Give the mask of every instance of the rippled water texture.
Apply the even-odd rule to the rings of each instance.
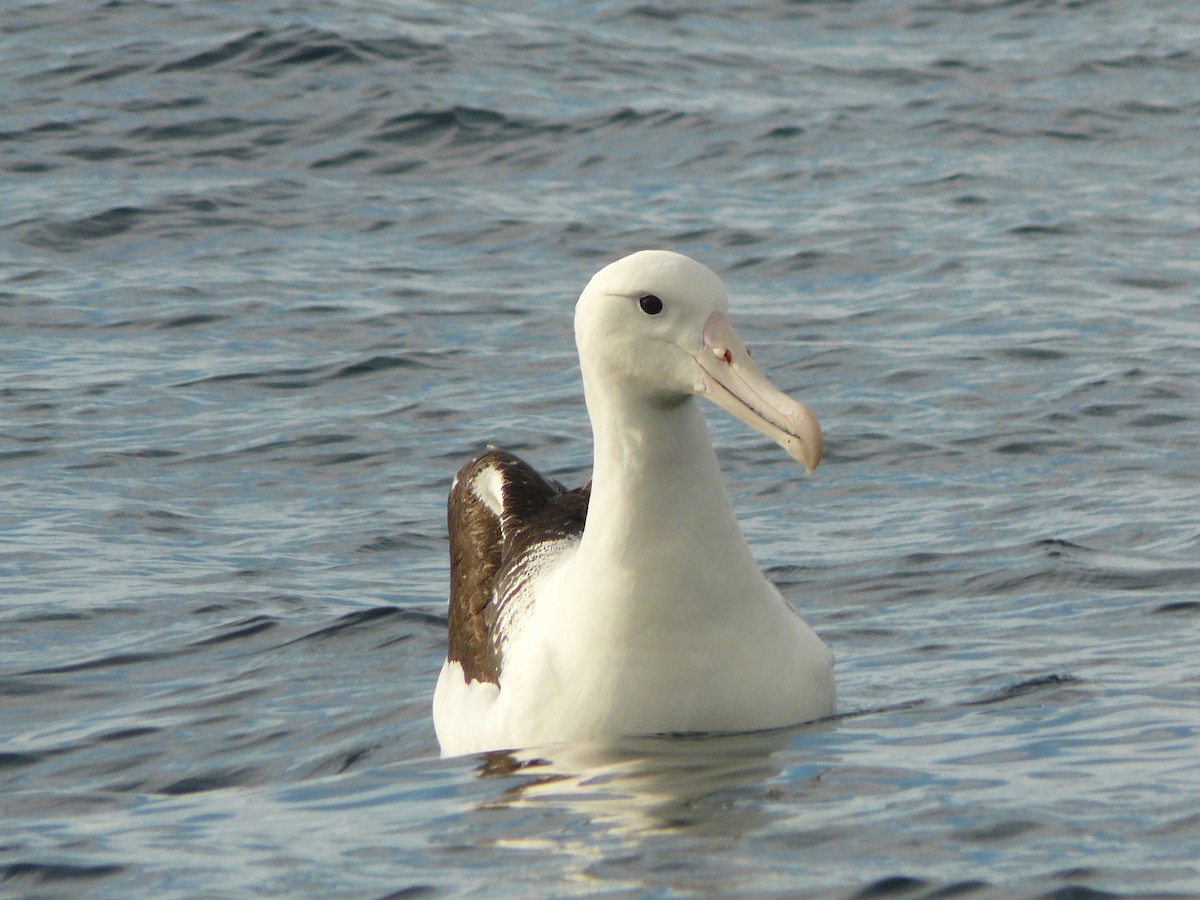
[[[0,10],[0,893],[45,896],[724,895],[793,896],[1200,896],[1200,502],[1200,289],[1200,14],[1190,2],[958,0],[696,4],[421,3],[335,0],[11,3]],[[771,378],[816,409],[826,429],[827,459],[810,479],[776,447],[714,409],[709,420],[736,507],[761,563],[837,653],[841,718],[762,736],[637,740],[482,759],[439,760],[427,708],[445,644],[445,492],[454,469],[489,441],[518,452],[568,483],[587,478],[591,450],[570,331],[573,299],[598,266],[641,246],[667,246],[696,256],[726,277],[736,322]]]

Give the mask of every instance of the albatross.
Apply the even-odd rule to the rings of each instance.
[[[806,722],[834,712],[833,654],[760,571],[735,516],[696,396],[703,396],[768,436],[811,473],[824,451],[820,426],[810,409],[775,388],[757,367],[729,321],[727,291],[716,273],[682,254],[648,249],[613,262],[594,275],[577,301],[574,323],[584,391],[594,439],[593,477],[584,487],[569,491],[510,453],[490,448],[458,470],[449,495],[450,583],[448,652],[435,689],[432,718],[444,757],[606,737],[671,733],[752,731]]]

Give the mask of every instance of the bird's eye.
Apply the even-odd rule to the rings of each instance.
[[[657,315],[663,311],[663,303],[660,298],[651,294],[640,297],[639,302],[639,306],[642,311],[649,315]]]

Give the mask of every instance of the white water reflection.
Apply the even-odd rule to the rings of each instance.
[[[764,785],[779,777],[786,766],[774,756],[789,745],[795,729],[778,730],[717,736],[701,735],[630,737],[520,751],[488,754],[478,770],[481,776],[517,775],[521,780],[487,803],[489,807],[516,809],[556,807],[577,812],[614,835],[633,836],[650,832],[683,830],[692,833],[727,833],[762,827],[773,818],[767,807],[758,803]],[[755,803],[740,803],[753,795]]]

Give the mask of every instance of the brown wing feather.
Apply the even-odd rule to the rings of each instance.
[[[460,468],[448,499],[448,526],[450,541],[450,587],[448,659],[459,662],[468,680],[498,683],[501,660],[494,630],[497,614],[496,585],[508,569],[520,564],[521,557],[530,546],[549,537],[566,537],[583,531],[591,485],[569,492],[555,481],[547,480],[515,455],[491,448]],[[477,479],[490,467],[499,475],[503,500],[500,517],[472,489]]]

